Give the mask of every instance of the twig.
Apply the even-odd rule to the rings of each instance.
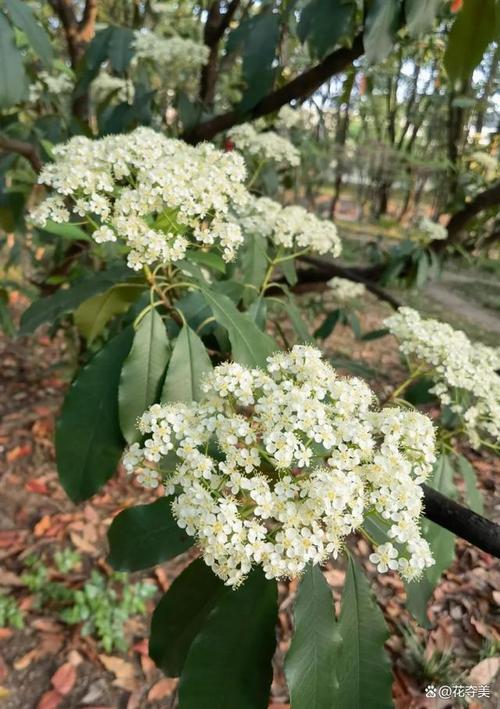
[[[3,152],[19,154],[30,162],[34,170],[38,173],[42,168],[42,162],[39,156],[37,148],[33,144],[23,141],[0,136],[0,148]]]

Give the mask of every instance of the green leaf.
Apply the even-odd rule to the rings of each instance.
[[[109,40],[108,51],[108,55],[112,66],[115,71],[122,74],[127,70],[134,53],[132,46],[134,38],[134,30],[123,27],[113,26],[111,35]]]
[[[359,338],[363,341],[371,341],[385,336],[389,334],[389,330],[386,328],[380,328],[365,333]]]
[[[155,309],[150,309],[140,322],[134,337],[132,347],[122,369],[119,390],[119,414],[121,429],[124,436],[128,443],[132,443],[140,439],[140,434],[137,428],[137,419],[148,407],[156,401],[159,393],[159,385],[167,364],[169,356],[169,342],[164,322]]]
[[[241,22],[237,29],[233,30],[228,38],[227,51],[231,52],[242,46],[243,78],[246,84],[246,88],[239,109],[245,112],[251,109],[272,87],[277,69],[273,65],[276,55],[280,34],[280,17],[278,13],[263,12]]]
[[[436,401],[436,396],[429,391],[435,386],[435,382],[431,379],[427,377],[422,377],[411,384],[404,392],[404,399],[415,406],[428,404]]]
[[[149,568],[183,553],[193,545],[193,538],[188,536],[177,524],[171,510],[171,499],[163,497],[150,504],[141,505],[125,509],[115,517],[108,531],[108,538],[110,549],[108,561],[114,569],[122,571],[135,571]]]
[[[75,324],[88,343],[92,342],[103,330],[107,323],[115,316],[126,312],[139,296],[145,286],[138,284],[117,284],[104,293],[96,295],[81,303],[74,315]]]
[[[448,456],[442,453],[437,460],[434,466],[432,478],[429,482],[429,485],[448,497],[455,498],[457,494],[457,491],[453,481],[454,472]]]
[[[22,56],[16,45],[14,33],[7,20],[4,14],[0,10],[0,108],[7,108],[21,101],[26,95],[27,83]]]
[[[34,302],[29,307],[21,316],[20,334],[24,335],[33,333],[38,327],[46,322],[53,323],[60,316],[75,309],[83,302],[92,296],[106,290],[115,284],[120,279],[130,274],[130,270],[123,266],[118,266],[83,279],[66,289],[62,289],[51,295]]]
[[[354,4],[343,0],[311,0],[302,11],[297,29],[298,36],[302,43],[307,40],[312,54],[321,60],[327,54],[333,50],[340,39],[350,35],[354,11]]]
[[[188,325],[184,325],[176,340],[167,372],[161,395],[161,402],[176,401],[190,402],[199,400],[202,396],[201,382],[205,374],[212,370],[212,365],[204,344],[198,336]]]
[[[307,325],[304,321],[300,310],[290,295],[287,300],[283,301],[283,306],[297,335],[300,342],[307,343],[312,342],[312,338],[309,332]]]
[[[383,646],[388,634],[383,615],[378,606],[373,600],[368,583],[358,564],[349,556],[347,574],[342,599],[338,628],[341,638],[341,645],[338,657],[338,677],[339,681],[338,702],[334,705],[346,709],[386,709],[392,706],[391,692],[392,680],[391,664]]]
[[[408,31],[411,37],[415,38],[429,31],[433,26],[438,9],[444,5],[443,0],[405,0],[405,14]]]
[[[428,276],[430,263],[429,258],[426,251],[422,251],[417,263],[417,269],[415,283],[417,288],[421,288],[426,283]]]
[[[276,350],[277,346],[272,338],[260,330],[254,322],[246,315],[237,310],[234,304],[225,296],[205,287],[201,287],[202,292],[213,312],[214,317],[221,325],[227,329],[232,348],[232,355],[234,360],[250,367],[263,367],[266,363],[266,358]]]
[[[444,66],[452,83],[465,83],[481,60],[486,49],[490,42],[494,41],[496,37],[496,17],[495,0],[464,0],[462,8],[457,15],[449,34],[447,46],[444,57]]]
[[[186,255],[186,261],[194,261],[194,262],[224,274],[226,273],[226,264],[220,255],[213,252],[197,250],[189,250]]]
[[[468,504],[473,511],[479,514],[483,514],[483,508],[484,508],[482,496],[477,486],[477,478],[475,470],[468,460],[464,456],[460,455],[457,458],[459,471],[464,480],[465,486],[466,499]]]
[[[159,602],[152,616],[149,644],[150,658],[169,676],[179,676],[182,672],[185,661],[191,646],[219,599],[226,593],[232,593],[200,558],[190,564],[175,580]]]
[[[294,261],[293,259],[289,259],[280,263],[280,267],[287,282],[292,287],[296,285],[298,281],[298,278]]]
[[[367,13],[363,38],[366,60],[371,64],[377,63],[383,61],[390,53],[394,44],[398,27],[400,8],[399,0],[373,0]]]
[[[186,709],[267,709],[270,687],[272,679],[272,658],[276,644],[275,625],[277,618],[277,585],[275,580],[267,580],[261,568],[257,567],[250,574],[242,586],[235,590],[229,589],[218,600],[190,649],[184,665],[179,687],[179,705]]]
[[[336,694],[338,683],[336,675],[336,661],[339,645],[341,641],[336,625],[332,594],[319,565],[308,567],[300,582],[294,609],[294,632],[291,645],[285,660],[285,672],[293,709],[322,709],[333,706],[333,699]]]
[[[37,227],[39,231],[45,232],[66,238],[66,239],[75,240],[91,241],[91,239],[87,233],[79,226],[71,223],[66,223],[62,224],[48,220],[43,228]]]
[[[56,458],[60,482],[72,501],[77,502],[87,499],[93,495],[114,473],[122,452],[124,443],[118,420],[118,386],[122,364],[130,349],[133,333],[132,329],[126,329],[106,344],[77,375],[65,398],[62,410],[57,423],[56,436]]]
[[[24,32],[33,50],[40,58],[48,69],[50,68],[53,58],[52,48],[49,37],[44,29],[36,20],[31,9],[27,3],[20,0],[4,0],[5,7],[12,21],[18,28]]]
[[[314,337],[322,339],[326,339],[334,330],[340,318],[341,313],[340,309],[337,309],[329,313],[328,313],[323,322],[316,330],[314,333]]]
[[[360,339],[362,335],[361,326],[360,322],[358,318],[355,313],[349,310],[346,313],[347,320],[356,338]]]
[[[248,305],[257,298],[264,279],[267,267],[266,250],[266,241],[262,236],[249,234],[246,239],[245,246],[241,258],[241,263],[243,279],[245,290],[243,297],[244,304]]]

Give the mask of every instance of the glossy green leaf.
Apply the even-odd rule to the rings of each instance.
[[[449,34],[444,60],[444,64],[449,77],[452,82],[466,82],[476,67],[480,62],[487,47],[496,37],[496,17],[495,0],[463,0],[462,9],[458,13]]]
[[[285,659],[285,672],[293,709],[324,709],[333,705],[333,699],[336,694],[338,683],[336,675],[336,659],[341,640],[337,629],[332,594],[319,565],[309,566],[301,579],[294,607],[294,631],[291,645]]]
[[[117,284],[104,293],[98,294],[83,302],[75,312],[74,317],[75,323],[83,337],[90,343],[102,332],[108,322],[117,315],[125,313],[137,299],[143,289],[143,285],[127,284]]]
[[[293,298],[290,294],[287,300],[283,301],[283,306],[298,337],[299,342],[304,343],[313,342],[307,325],[304,321],[301,310],[296,304]]]
[[[277,585],[275,580],[267,580],[261,568],[257,567],[250,574],[242,586],[235,590],[229,589],[221,596],[192,644],[183,667],[179,688],[179,705],[186,709],[267,709],[272,678],[272,659],[276,642],[275,625],[277,618]]]
[[[132,342],[133,333],[131,328],[125,330],[106,344],[76,376],[65,398],[62,410],[57,423],[56,436],[56,458],[60,482],[70,498],[75,502],[87,499],[99,490],[115,471],[123,449],[124,442],[120,429],[118,415],[118,388],[121,368]]]
[[[390,53],[394,45],[399,18],[400,10],[400,5],[399,0],[373,0],[369,7],[365,23],[365,28],[363,38],[366,60],[371,64],[383,61]]]
[[[169,343],[165,325],[161,317],[155,309],[151,309],[145,315],[140,322],[134,337],[132,347],[122,369],[119,390],[119,414],[121,429],[124,436],[129,444],[139,440],[140,434],[137,428],[137,419],[146,409],[158,399],[160,381],[164,373],[169,357]]]
[[[108,531],[108,538],[110,550],[108,561],[114,569],[122,571],[135,571],[149,568],[174,557],[186,551],[192,546],[194,540],[185,533],[177,524],[171,510],[171,499],[163,497],[150,504],[141,505],[125,509],[115,517]]]
[[[289,286],[293,287],[297,284],[298,278],[295,263],[293,259],[289,259],[282,262],[280,265],[281,270]]]
[[[127,267],[118,266],[83,279],[66,289],[61,289],[55,293],[32,303],[28,309],[23,312],[21,319],[20,334],[24,335],[32,333],[41,325],[47,322],[53,324],[60,316],[77,308],[80,304],[94,295],[102,292],[114,285],[119,280],[130,275],[130,271]]]
[[[72,240],[92,241],[87,233],[79,226],[71,223],[59,223],[48,220],[43,228],[37,227],[40,231],[59,236]]]
[[[186,261],[193,261],[198,264],[209,268],[224,274],[226,271],[226,264],[219,254],[212,252],[197,250],[189,250],[186,255]]]
[[[134,38],[134,31],[129,28],[114,26],[113,25],[108,47],[108,55],[112,66],[115,71],[122,74],[127,70],[134,53],[132,46]]]
[[[427,32],[433,27],[438,10],[444,6],[443,0],[405,0],[405,13],[407,28],[410,36],[414,38]]]
[[[246,241],[241,257],[241,263],[243,279],[245,290],[243,297],[244,304],[248,305],[258,297],[265,275],[267,269],[266,248],[266,240],[259,235],[249,235]]]
[[[149,644],[149,653],[154,662],[169,676],[180,676],[190,648],[217,602],[223,595],[231,592],[200,558],[190,564],[175,580],[159,602],[152,616]]]
[[[301,12],[297,33],[301,42],[307,41],[313,55],[320,59],[333,50],[341,38],[350,34],[355,4],[344,0],[311,0]]]
[[[273,65],[276,55],[280,34],[280,15],[264,11],[253,17],[242,21],[238,27],[228,36],[227,51],[231,52],[241,47],[242,52],[243,74],[246,87],[240,106],[241,111],[248,111],[270,90],[273,84],[276,71]]]
[[[467,502],[472,510],[479,514],[483,514],[483,499],[480,491],[477,486],[477,478],[475,470],[468,460],[464,456],[460,455],[457,458],[459,471],[465,483],[465,493]]]
[[[318,327],[314,333],[314,337],[322,339],[326,339],[334,330],[340,318],[341,312],[338,308],[332,312],[328,313],[321,325]]]
[[[349,556],[347,573],[342,597],[338,628],[341,638],[341,644],[338,656],[338,702],[333,705],[347,709],[387,709],[392,707],[391,691],[392,681],[391,665],[383,645],[389,636],[382,612],[374,601],[367,581],[359,565]]]
[[[212,365],[204,344],[198,336],[189,326],[185,325],[181,330],[175,342],[161,395],[161,402],[176,401],[190,402],[199,400],[202,396],[201,382],[205,374],[212,370]]]
[[[38,23],[33,14],[32,10],[27,3],[20,0],[4,0],[4,5],[14,25],[24,32],[33,50],[43,62],[47,68],[50,68],[53,58],[52,48],[49,37],[43,27]]]
[[[12,106],[25,98],[27,90],[27,83],[22,56],[16,45],[14,32],[4,14],[0,10],[0,108],[7,108]]]
[[[213,313],[216,320],[227,329],[232,348],[233,359],[242,364],[252,367],[265,366],[267,357],[277,349],[277,345],[272,338],[260,330],[248,315],[241,313],[227,297],[207,288],[201,287],[202,292]]]

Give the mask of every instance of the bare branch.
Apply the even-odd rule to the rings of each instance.
[[[36,147],[32,144],[27,142],[0,136],[0,150],[7,153],[15,153],[27,159],[31,164],[37,174],[42,168],[42,163]]]
[[[194,143],[211,139],[220,132],[246,120],[255,119],[273,112],[295,99],[303,99],[313,93],[326,81],[332,76],[343,71],[352,64],[354,60],[363,54],[363,47],[362,34],[358,34],[350,48],[342,48],[330,54],[314,67],[304,72],[283,86],[263,98],[251,111],[246,114],[233,110],[210,119],[198,125],[182,137],[188,142]]]

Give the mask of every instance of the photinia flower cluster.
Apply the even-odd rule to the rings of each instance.
[[[45,166],[38,180],[55,191],[30,215],[34,223],[44,227],[48,219],[58,222],[67,222],[73,213],[88,220],[94,227],[93,238],[97,243],[112,242],[122,238],[128,249],[128,265],[137,271],[144,265],[174,262],[184,258],[189,247],[218,245],[224,260],[231,261],[243,239],[239,225],[228,217],[229,209],[242,207],[249,195],[243,183],[247,172],[242,157],[236,153],[225,153],[206,143],[193,147],[181,141],[167,138],[151,129],[142,127],[126,135],[108,136],[96,141],[78,135],[63,145],[54,147],[55,162]]]
[[[327,285],[331,290],[338,301],[343,303],[351,301],[363,296],[366,292],[365,286],[361,283],[357,283],[341,277],[334,277],[327,282]]]
[[[254,158],[259,161],[273,162],[280,166],[286,165],[291,166],[298,166],[300,163],[300,154],[296,147],[288,140],[273,131],[267,131],[259,132],[249,123],[236,126],[228,131],[228,135],[237,149],[249,157]]]
[[[237,212],[237,219],[244,233],[257,234],[268,238],[278,247],[282,247],[296,252],[307,250],[321,254],[330,253],[334,258],[341,254],[341,242],[335,225],[332,221],[322,219],[300,206],[283,206],[270,198],[252,196]]]
[[[500,366],[500,350],[478,343],[472,343],[464,333],[434,319],[423,319],[417,311],[407,307],[401,307],[397,313],[385,320],[385,324],[393,335],[398,339],[400,351],[425,366],[429,375],[435,382],[432,392],[460,418],[464,430],[472,445],[477,448],[484,442],[490,440],[497,446],[500,442],[500,376],[496,373]]]
[[[271,355],[264,370],[246,368],[234,362],[217,366],[203,381],[204,396],[199,402],[155,404],[140,419],[139,428],[146,442],[132,445],[124,457],[124,465],[146,488],[164,484],[165,494],[173,496],[172,509],[179,526],[195,537],[206,563],[231,587],[240,584],[253,566],[261,564],[268,578],[292,577],[301,573],[309,563],[322,563],[329,555],[337,556],[347,535],[361,526],[368,515],[382,519],[394,544],[380,545],[372,558],[381,572],[396,568],[411,580],[433,562],[428,545],[419,532],[419,519],[422,509],[421,482],[427,478],[435,461],[433,425],[428,418],[416,412],[393,407],[376,411],[374,394],[362,380],[339,378],[317,349],[307,346],[295,346],[290,352]]]

